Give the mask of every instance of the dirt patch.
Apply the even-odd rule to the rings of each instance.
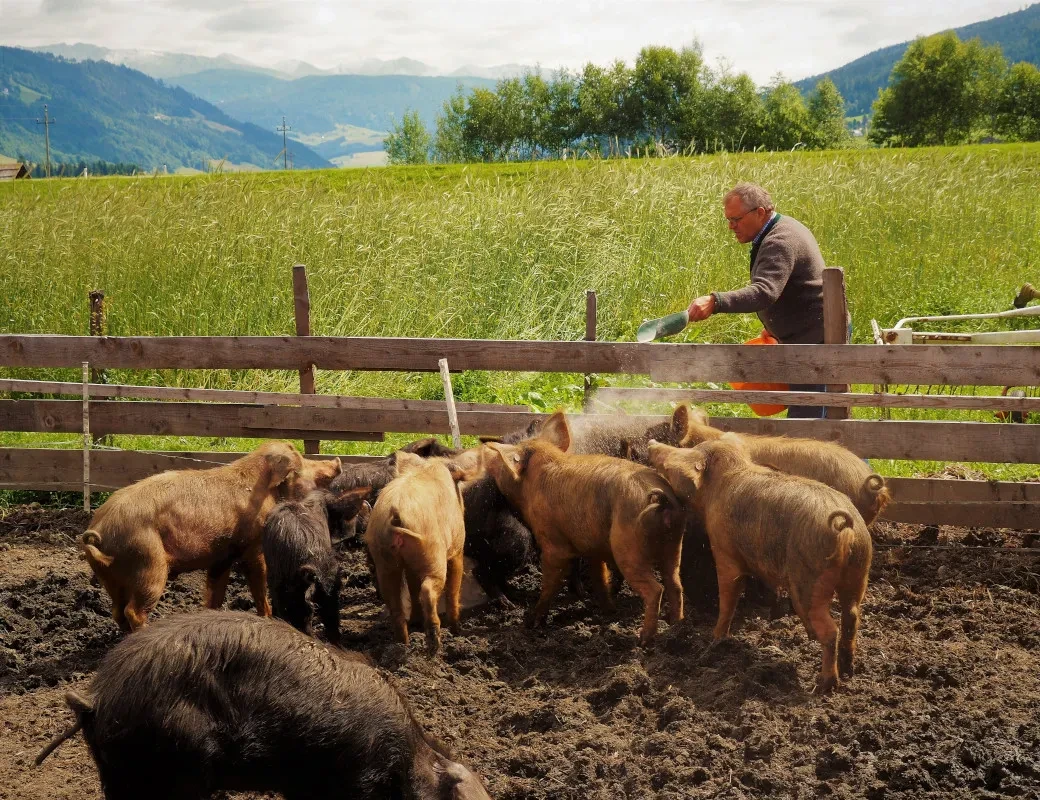
[[[527,631],[521,625],[522,609],[487,607],[469,613],[459,638],[445,632],[443,658],[425,658],[421,632],[415,631],[409,648],[392,643],[360,550],[341,551],[348,574],[342,594],[345,644],[372,656],[406,692],[424,725],[482,774],[498,800],[529,798],[856,797],[1037,797],[1040,775],[1040,554],[1016,550],[1026,539],[1014,531],[881,525],[864,615],[858,674],[831,698],[809,694],[821,655],[795,616],[770,620],[766,609],[742,602],[733,638],[704,656],[714,619],[710,611],[694,609],[686,623],[663,628],[651,651],[636,647],[641,602],[624,589],[615,616],[605,616],[583,598],[561,597],[545,629]],[[34,508],[0,522],[0,797],[98,798],[97,774],[80,737],[66,744],[39,769],[28,768],[37,750],[72,720],[61,699],[66,689],[84,685],[103,654],[119,638],[104,591],[95,586],[67,537],[82,530],[82,520]],[[198,609],[202,579],[190,574],[171,583],[156,613]],[[237,575],[229,588],[229,607],[252,609],[245,583]],[[519,587],[533,593],[538,583],[528,575]]]

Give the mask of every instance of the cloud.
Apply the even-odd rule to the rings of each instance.
[[[203,26],[216,34],[262,34],[284,32],[305,22],[292,11],[285,3],[271,2],[249,3],[236,10],[226,11],[207,20]]]

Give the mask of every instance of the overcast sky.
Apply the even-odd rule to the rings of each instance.
[[[698,39],[709,63],[721,59],[763,84],[779,71],[792,81],[834,68],[880,47],[1018,10],[1029,4],[1018,0],[769,0],[454,0],[357,0],[348,3],[331,0],[0,0],[0,44],[20,46],[82,42],[118,49],[148,49],[211,56],[227,53],[267,66],[297,58],[324,69],[369,58],[391,59],[408,56],[447,72],[466,64],[489,66],[510,63],[576,68],[589,61],[605,64],[619,58],[631,63],[641,47],[652,44],[681,47]]]

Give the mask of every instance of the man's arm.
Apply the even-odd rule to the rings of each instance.
[[[714,300],[713,313],[743,313],[763,311],[773,305],[782,293],[793,270],[794,264],[793,254],[778,242],[774,243],[767,239],[763,244],[757,256],[751,283],[747,286],[737,290],[726,292],[713,292],[711,296]]]

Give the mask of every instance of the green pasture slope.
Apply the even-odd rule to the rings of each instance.
[[[870,341],[870,318],[887,327],[903,316],[1007,309],[1021,283],[1040,279],[1040,145],[1003,145],[955,148],[729,155],[674,159],[459,166],[196,176],[37,180],[0,185],[0,327],[4,332],[82,334],[88,330],[87,292],[96,288],[106,291],[109,335],[282,335],[294,331],[291,265],[308,265],[314,334],[579,340],[584,333],[584,290],[598,290],[600,338],[631,341],[641,320],[683,308],[700,291],[741,286],[747,278],[747,249],[734,243],[721,214],[720,197],[735,182],[754,179],[770,188],[782,213],[790,213],[814,229],[829,264],[845,267],[857,343]],[[539,409],[577,403],[581,376],[470,374],[457,377],[458,399],[527,403]],[[436,375],[318,373],[320,392],[437,398],[443,396]],[[111,381],[290,391],[298,386],[296,374],[210,371],[155,375],[115,374]],[[684,333],[689,342],[739,342],[759,332],[754,316],[718,316]],[[242,446],[241,442],[138,440],[135,446],[190,447]],[[78,370],[0,370],[23,377],[78,380]],[[44,441],[47,437],[0,434],[0,442]],[[346,453],[380,446],[341,444],[327,448]],[[886,471],[903,472],[906,465],[888,464]]]

